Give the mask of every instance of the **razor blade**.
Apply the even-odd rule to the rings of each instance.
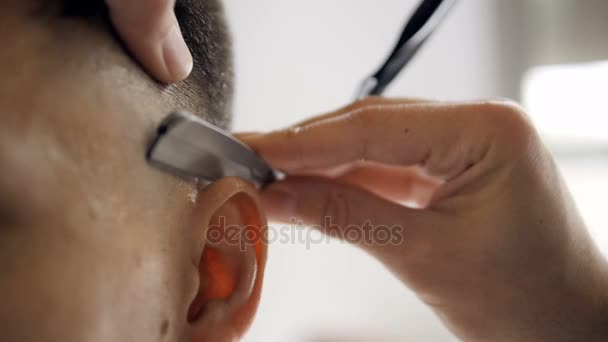
[[[169,115],[160,125],[148,152],[147,158],[150,163],[164,170],[191,181],[199,181],[214,182],[225,177],[239,177],[252,183],[261,189],[281,178],[282,174],[274,169],[250,148],[237,140],[228,133],[192,114],[181,112],[177,112]]]

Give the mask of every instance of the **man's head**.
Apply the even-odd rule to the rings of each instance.
[[[175,12],[196,60],[192,78],[173,87],[155,83],[125,51],[109,26],[103,3],[79,1],[6,0],[0,4],[0,38],[4,45],[0,53],[0,161],[2,172],[0,179],[0,286],[0,329],[3,340],[59,340],[63,341],[172,340],[216,341],[229,340],[242,333],[251,320],[260,295],[266,250],[261,238],[243,245],[237,236],[244,228],[258,237],[265,224],[254,189],[240,181],[229,178],[205,187],[188,184],[151,168],[145,161],[145,150],[157,124],[172,110],[191,110],[219,126],[228,127],[232,89],[229,44],[220,6],[213,0],[179,0]],[[234,237],[208,236],[211,227],[229,227]]]

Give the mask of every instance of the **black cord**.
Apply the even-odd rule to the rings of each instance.
[[[455,2],[455,0],[423,0],[411,17],[407,23],[398,41],[396,46],[386,61],[382,66],[372,77],[371,84],[370,79],[366,80],[367,85],[364,84],[361,96],[374,95],[381,95],[386,88],[405,67],[435,30]]]

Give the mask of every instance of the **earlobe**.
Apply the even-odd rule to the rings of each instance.
[[[215,183],[201,192],[201,203],[212,204],[216,209],[207,216],[207,238],[199,264],[199,273],[200,283],[199,290],[189,309],[188,319],[193,331],[191,340],[195,342],[214,341],[232,341],[244,334],[253,319],[259,302],[266,260],[267,248],[265,240],[266,219],[262,212],[257,192],[253,187],[241,180],[231,178]]]

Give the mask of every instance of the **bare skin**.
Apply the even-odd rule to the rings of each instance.
[[[273,219],[287,221],[292,217],[302,218],[308,223],[322,226],[325,216],[342,226],[370,221],[377,224],[406,226],[406,240],[401,244],[382,248],[373,244],[360,246],[380,260],[436,311],[457,336],[469,340],[564,340],[604,340],[608,338],[607,279],[606,263],[591,241],[549,154],[519,108],[507,104],[490,102],[462,104],[426,103],[395,100],[371,99],[298,125],[299,129],[275,132],[267,135],[250,135],[243,138],[275,165],[291,174],[287,180],[270,188],[264,195],[266,206]],[[114,23],[131,50],[158,80],[169,83],[182,79],[190,72],[191,60],[174,25],[173,1],[108,1]],[[398,203],[417,203],[417,209],[407,208]],[[142,24],[132,26],[131,20]]]
[[[550,155],[520,108],[513,104],[500,102],[450,103],[370,98],[337,111],[269,134],[249,134],[241,137],[276,167],[287,172],[288,178],[264,191],[263,198],[270,219],[288,223],[293,217],[327,231],[327,216],[339,227],[370,224],[404,227],[404,239],[395,244],[359,243],[360,247],[379,260],[437,313],[453,333],[466,341],[605,341],[608,337],[608,268],[606,262],[593,244]],[[404,201],[417,204],[409,207],[402,205]]]
[[[106,0],[114,25],[129,48],[151,75],[160,81],[168,84],[184,80],[190,73],[193,66],[192,57],[183,38],[173,10],[176,0]]]
[[[218,224],[263,229],[266,225],[255,189],[239,179],[226,179],[205,187],[187,183],[153,168],[145,160],[146,147],[159,122],[171,111],[183,109],[187,103],[174,101],[177,88],[157,86],[122,49],[103,24],[77,18],[65,18],[38,12],[39,0],[9,0],[0,2],[0,39],[4,47],[0,52],[0,258],[0,341],[57,341],[66,342],[97,341],[232,341],[242,335],[253,318],[259,299],[266,257],[266,245],[249,243],[246,247],[207,240],[208,227]]]

